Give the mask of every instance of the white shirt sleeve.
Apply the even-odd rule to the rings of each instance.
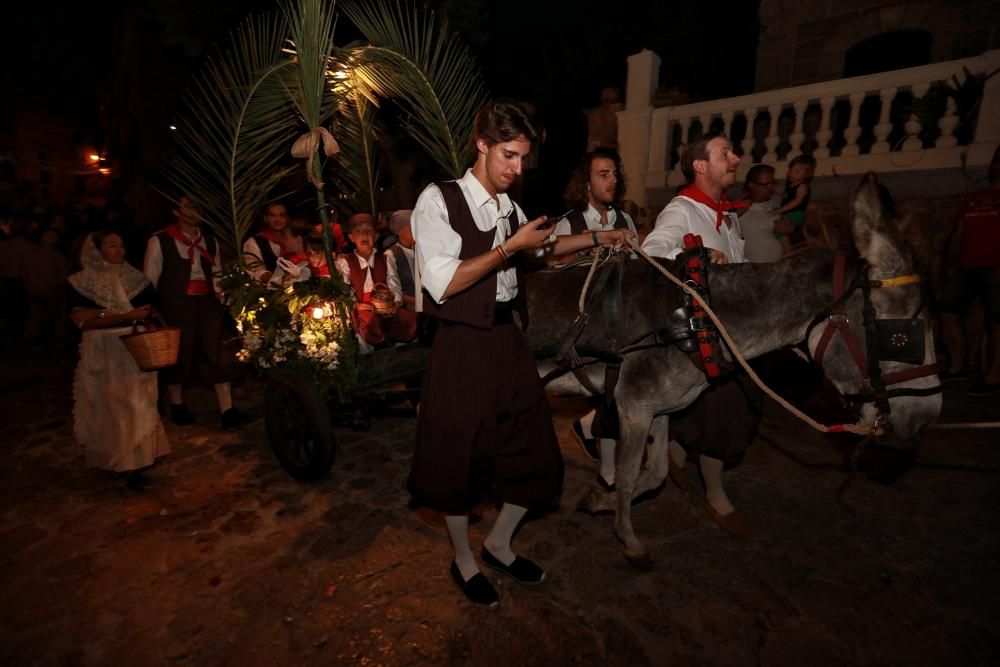
[[[390,250],[385,253],[387,268],[387,275],[386,277],[389,289],[393,292],[395,303],[401,303],[403,299],[402,289],[398,274],[395,251]]]
[[[568,218],[564,217],[559,220],[555,226],[554,230],[554,234],[557,236],[571,235],[572,231],[571,226]]]
[[[337,254],[334,259],[334,268],[340,276],[343,281],[348,287],[352,287],[352,284],[350,278],[350,268],[345,256]],[[361,295],[355,295],[353,288],[351,288],[351,293],[356,302]]]
[[[248,271],[257,281],[263,281],[263,276],[268,270],[262,258],[262,254],[255,238],[251,236],[243,243],[243,260],[246,265]]]
[[[147,243],[143,267],[143,272],[155,288],[158,286],[158,281],[162,271],[163,261],[159,239],[155,235],[150,237]]]
[[[646,238],[641,246],[644,251],[652,256],[672,259],[683,251],[683,236],[691,230],[687,217],[684,212],[668,205],[657,217],[654,228]]]
[[[435,184],[425,189],[418,199],[411,215],[411,230],[416,242],[416,261],[419,267],[422,285],[436,302],[441,303],[445,301],[444,294],[451,282],[461,262],[459,256],[462,246],[461,236],[452,228],[448,219],[447,208],[440,190]]]

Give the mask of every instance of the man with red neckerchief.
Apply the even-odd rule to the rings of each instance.
[[[157,291],[157,309],[169,325],[180,327],[182,331],[178,363],[161,371],[161,376],[168,389],[172,420],[179,425],[192,424],[194,418],[184,403],[182,395],[183,384],[192,378],[196,365],[201,379],[213,385],[217,396],[223,429],[238,428],[246,419],[232,404],[230,382],[222,363],[222,342],[224,311],[220,301],[217,278],[221,271],[221,261],[217,239],[201,230],[202,215],[199,205],[188,196],[182,196],[173,212],[177,221],[151,236],[147,244],[143,270]]]
[[[672,439],[668,445],[671,478],[685,490],[688,484],[684,469],[688,449],[699,452],[699,463],[706,490],[706,508],[716,524],[738,537],[749,538],[752,532],[742,515],[733,507],[723,488],[722,475],[726,463],[736,461],[748,444],[759,414],[760,391],[742,372],[712,384],[689,408],[670,416]],[[713,264],[744,263],[744,242],[738,221],[738,211],[749,204],[727,200],[725,189],[735,183],[740,157],[733,152],[732,144],[723,134],[707,134],[689,143],[682,153],[681,166],[688,183],[657,217],[654,228],[641,247],[650,255],[672,259],[684,250],[683,238],[688,233],[700,235]]]
[[[295,240],[289,229],[289,217],[285,205],[279,202],[266,205],[262,217],[263,225],[261,231],[247,239],[243,246],[244,261],[248,270],[254,278],[263,283],[268,283],[277,266],[277,259],[293,251],[299,251],[303,249],[291,247]]]

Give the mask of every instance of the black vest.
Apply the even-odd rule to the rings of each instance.
[[[570,223],[571,234],[581,234],[590,231],[588,227],[582,211],[575,209],[565,216]],[[621,210],[614,207],[609,208],[616,213],[616,218],[613,229],[628,229],[628,224],[625,215]]]
[[[154,236],[159,240],[163,263],[161,274],[157,284],[156,291],[159,303],[183,304],[188,297],[187,293],[188,283],[191,278],[191,264],[188,259],[179,255],[175,239],[165,232],[157,232]],[[206,280],[211,284],[214,271],[213,262],[198,253],[198,257]],[[217,245],[213,236],[203,233],[205,248],[212,257],[216,257]],[[215,299],[215,290],[210,288],[209,293]]]
[[[466,324],[479,328],[492,328],[496,303],[497,271],[492,271],[467,289],[451,297],[443,304],[439,304],[428,294],[424,301],[424,311],[439,319]],[[460,261],[473,258],[491,250],[495,237],[495,230],[482,231],[477,227],[471,210],[457,180],[437,183],[447,207],[449,222],[454,230],[462,239],[462,246],[459,256]],[[518,269],[518,291],[514,306],[521,315],[522,325],[527,328],[527,315],[524,282]],[[518,230],[519,222],[515,208],[507,218],[512,235]]]

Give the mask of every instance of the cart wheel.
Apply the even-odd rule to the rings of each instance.
[[[284,369],[271,372],[265,392],[265,422],[270,444],[282,467],[294,478],[301,481],[316,481],[327,476],[335,460],[336,446],[327,405],[313,380],[307,374]]]

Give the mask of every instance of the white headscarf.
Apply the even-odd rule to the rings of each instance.
[[[126,262],[119,265],[110,263],[105,260],[94,241],[93,234],[89,234],[83,243],[80,259],[83,270],[69,277],[69,282],[80,294],[96,303],[101,307],[118,314],[134,310],[130,300],[151,284],[146,276]]]

